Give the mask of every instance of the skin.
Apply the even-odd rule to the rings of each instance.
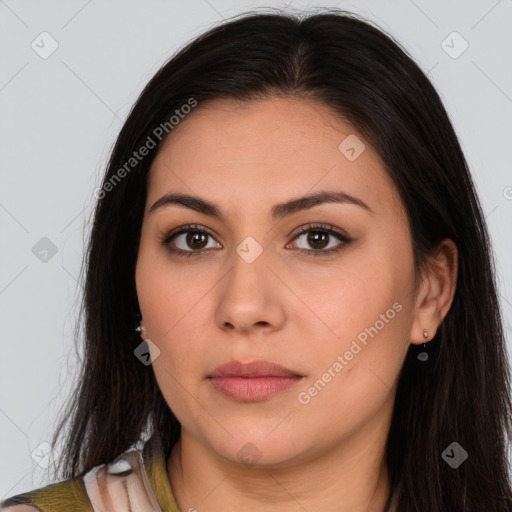
[[[170,483],[180,510],[215,511],[255,510],[288,511],[318,510],[342,512],[382,511],[389,494],[389,476],[384,457],[399,372],[409,346],[431,340],[451,305],[456,286],[457,250],[451,239],[442,241],[422,274],[415,277],[411,239],[403,205],[376,152],[354,128],[323,106],[303,99],[278,97],[241,104],[232,100],[213,100],[199,105],[173,130],[151,167],[136,272],[136,286],[143,319],[142,339],[149,339],[161,350],[152,365],[164,397],[182,425],[182,435],[167,462]],[[250,361],[259,359],[275,362],[303,376],[301,383],[262,402],[237,402],[217,393],[206,376],[220,364],[229,360]],[[374,325],[397,302],[402,308],[361,349],[306,405],[298,400],[298,394],[309,389],[366,328]],[[343,191],[364,201],[374,213],[354,204],[325,203],[274,221],[268,215],[274,204],[319,191]],[[169,192],[197,195],[217,204],[225,216],[223,221],[176,204],[149,211],[154,202]],[[198,253],[189,258],[173,254],[159,242],[172,230],[191,222],[212,231],[199,250],[187,243],[183,234],[169,246]],[[295,235],[302,225],[326,223],[352,239],[345,245],[332,234],[324,244]],[[338,145],[350,134],[355,134],[367,147],[353,162],[340,152]],[[235,249],[250,235],[264,251],[250,264]],[[249,441],[257,448],[252,464],[244,464],[237,455]],[[325,251],[327,247],[341,246],[340,252],[307,256],[305,250]]]

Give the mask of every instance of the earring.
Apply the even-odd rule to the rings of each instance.
[[[135,328],[135,331],[139,333],[141,333],[143,330],[144,332],[144,328],[141,324],[142,318],[142,316],[139,310],[136,313],[137,320],[137,324]]]
[[[417,355],[417,359],[422,362],[426,362],[429,358],[428,352],[426,350],[426,343],[424,343],[423,346],[423,351],[421,352]],[[428,330],[424,329],[423,333],[423,337],[424,339],[428,339],[429,335],[428,334]]]

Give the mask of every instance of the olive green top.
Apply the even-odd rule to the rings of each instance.
[[[9,506],[20,504],[34,505],[40,512],[112,512],[116,511],[149,512],[180,512],[173,495],[168,477],[165,458],[163,452],[158,452],[150,459],[147,448],[127,450],[111,463],[98,465],[82,476],[66,480],[8,498],[0,503],[0,511],[10,512]]]

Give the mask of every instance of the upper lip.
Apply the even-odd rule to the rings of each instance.
[[[222,364],[215,369],[208,377],[266,377],[270,376],[277,377],[286,377],[301,376],[295,372],[277,364],[267,361],[262,360],[243,363],[242,362],[233,360]]]

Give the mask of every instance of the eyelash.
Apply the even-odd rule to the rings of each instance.
[[[324,224],[309,224],[301,227],[299,231],[294,237],[292,241],[296,240],[303,234],[312,231],[326,233],[339,239],[341,243],[335,247],[325,250],[298,249],[309,256],[317,257],[339,252],[352,241],[349,237],[334,229],[332,226]],[[188,224],[170,232],[161,240],[161,244],[169,250],[170,252],[179,256],[192,257],[199,256],[205,249],[185,251],[180,249],[170,248],[170,242],[176,237],[182,234],[191,232],[196,233],[202,233],[214,238],[208,230],[201,228],[196,224]]]

